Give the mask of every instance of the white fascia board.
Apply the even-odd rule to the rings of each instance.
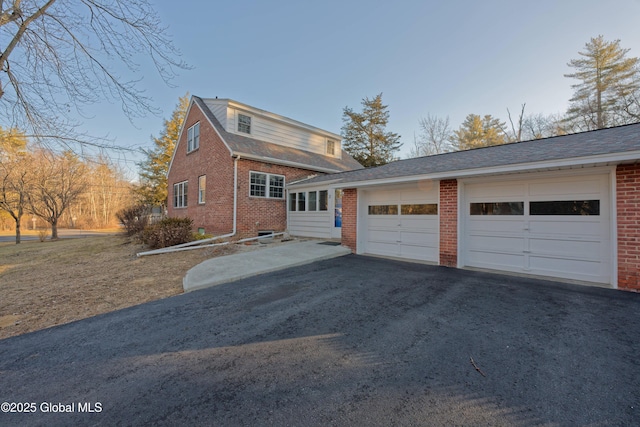
[[[285,123],[288,125],[300,128],[309,131],[320,134],[326,137],[339,141],[343,140],[341,136],[332,132],[322,129],[316,127],[293,119],[251,106],[230,99],[226,99],[230,108],[234,108],[242,110],[251,114],[259,115],[272,120]]]
[[[335,169],[323,168],[291,161],[283,160],[269,157],[259,156],[251,154],[244,153],[236,151],[237,152],[233,152],[233,156],[238,156],[244,159],[254,160],[266,163],[276,164],[284,166],[290,166],[295,168],[328,173],[338,173],[343,171]]]
[[[426,180],[460,179],[462,178],[495,175],[523,172],[532,172],[552,168],[563,168],[575,166],[586,166],[607,165],[627,162],[632,161],[640,161],[640,151],[634,151],[630,152],[609,154],[549,161],[484,168],[450,171],[428,174],[423,174],[373,180],[346,182],[335,186],[335,188],[355,188],[385,185]]]

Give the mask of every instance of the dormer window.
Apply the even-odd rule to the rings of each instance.
[[[246,115],[240,114],[238,114],[238,123],[237,128],[238,132],[247,133],[247,134],[251,134],[251,117]]]
[[[336,155],[335,154],[335,141],[333,140],[328,139],[326,142],[326,154],[332,156]]]

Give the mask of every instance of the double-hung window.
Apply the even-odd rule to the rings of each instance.
[[[176,208],[182,208],[187,207],[188,183],[188,181],[178,183],[174,184],[173,189],[173,197],[174,201],[173,206]]]
[[[335,154],[335,141],[330,139],[329,138],[326,142],[326,154],[330,156],[334,156]]]
[[[250,172],[250,196],[257,197],[261,197],[279,199],[284,199],[284,191],[285,177],[281,175],[271,174],[259,172]]]
[[[198,177],[198,203],[200,204],[204,204],[205,202],[206,181],[206,175],[205,175]]]
[[[200,130],[200,126],[199,122],[188,128],[187,134],[187,152],[193,151],[199,148]]]
[[[251,134],[251,117],[243,114],[238,113],[237,118],[237,128],[238,132],[247,133],[247,134]]]

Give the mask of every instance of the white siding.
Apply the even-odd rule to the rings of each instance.
[[[251,116],[251,137],[260,140],[276,144],[321,154],[326,156],[326,146],[327,136],[315,133],[300,127],[270,119],[248,111],[229,108],[227,131],[241,135],[247,135],[241,132],[238,132],[236,122],[238,113]],[[335,141],[335,157],[341,158],[341,140],[332,139]]]
[[[334,220],[333,197],[329,197],[333,190],[329,190],[325,187],[315,187],[297,191],[287,191],[287,212],[288,230],[291,235],[301,237],[323,238],[330,239],[332,236],[333,222]],[[309,192],[315,192],[318,194],[317,201],[317,207],[319,207],[319,191],[327,191],[328,197],[328,206],[326,211],[314,210],[316,211],[309,211]],[[306,210],[301,212],[299,211],[290,211],[289,193],[299,193],[306,192]]]
[[[331,239],[332,211],[318,211],[316,212],[288,212],[288,229],[290,234],[294,236],[304,237],[323,238]]]

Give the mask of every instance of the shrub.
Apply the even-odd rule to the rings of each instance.
[[[163,248],[193,241],[193,236],[192,229],[193,221],[189,218],[164,218],[157,223],[146,227],[143,233],[143,242],[153,249]]]
[[[122,209],[115,214],[124,227],[128,236],[134,236],[142,233],[149,223],[150,209],[147,205],[136,205],[131,207]]]
[[[49,236],[49,234],[47,229],[42,229],[38,231],[38,237],[40,242],[44,242]]]

